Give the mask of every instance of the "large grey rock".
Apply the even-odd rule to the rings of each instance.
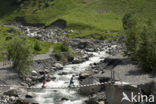
[[[32,76],[37,76],[38,75],[37,71],[33,70],[32,72]]]
[[[89,87],[81,87],[79,90],[80,94],[85,95],[89,95],[99,92],[101,90],[101,86],[91,86]],[[99,83],[99,80],[91,76],[89,77],[88,77],[84,79],[81,81],[80,82],[81,86],[82,85],[92,84]]]
[[[59,63],[55,63],[54,66],[55,66],[57,70],[62,70],[63,69],[63,65]]]
[[[29,92],[24,96],[27,98],[33,98],[37,96],[33,93],[33,92]]]
[[[18,91],[16,89],[13,89],[9,90],[3,93],[4,95],[13,96],[18,96]]]
[[[88,70],[85,71],[80,73],[79,76],[79,80],[85,79],[86,78],[92,75],[94,73],[92,71]]]

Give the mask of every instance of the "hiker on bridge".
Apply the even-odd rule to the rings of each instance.
[[[46,74],[45,71],[42,77],[42,83],[43,83],[42,87],[45,88],[46,80]]]
[[[73,74],[72,77],[71,77],[69,86],[70,88],[72,84],[74,87],[74,81],[73,81],[75,76]]]

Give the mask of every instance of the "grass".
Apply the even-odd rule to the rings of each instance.
[[[61,18],[67,21],[67,29],[72,29],[76,31],[80,31],[80,32],[85,34],[88,35],[90,34],[90,30],[98,32],[106,30],[115,31],[119,31],[122,27],[122,18],[125,13],[130,11],[134,11],[138,13],[141,17],[146,18],[150,17],[155,18],[156,16],[156,9],[155,4],[156,6],[156,1],[154,0],[62,0],[56,0],[50,1],[50,0],[46,2],[46,0],[33,0],[25,1],[19,5],[15,4],[13,6],[9,6],[16,0],[6,0],[0,2],[0,11],[2,11],[0,20],[0,23],[7,23],[14,20],[15,17],[24,17],[27,23],[33,23],[31,24],[38,23],[42,23],[46,25],[49,25],[56,20]]]
[[[2,53],[1,55],[2,51],[6,51],[7,49],[7,47],[13,38],[15,38],[17,36],[22,36],[22,33],[16,30],[15,30],[12,28],[1,26],[0,27],[0,62],[2,59]],[[48,52],[50,47],[53,46],[53,43],[49,42],[40,42],[41,50],[39,51],[34,50],[34,47],[36,39],[34,38],[28,38],[28,41],[31,46],[32,46],[32,50],[34,54],[42,54]],[[6,40],[7,37],[11,37],[12,39],[8,40]]]

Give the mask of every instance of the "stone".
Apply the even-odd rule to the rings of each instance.
[[[26,82],[32,82],[32,79],[28,78],[26,78]]]
[[[32,81],[37,81],[38,80],[38,76],[31,76]]]
[[[59,63],[55,63],[54,66],[57,68],[55,69],[62,70],[63,69],[63,65]]]
[[[47,75],[47,81],[55,80],[57,78],[52,75]]]
[[[58,73],[58,75],[67,75],[69,73],[65,72],[60,72],[62,73]]]
[[[33,70],[32,73],[33,76],[37,76],[38,75],[37,71]]]
[[[93,72],[91,71],[83,71],[85,72],[81,72],[79,75],[79,80],[84,79],[89,76],[93,74]]]
[[[37,96],[33,93],[33,92],[29,92],[24,96],[27,98],[33,98]]]
[[[88,87],[81,87],[79,90],[80,94],[85,95],[91,95],[96,93],[100,91],[101,90],[101,86],[92,86]],[[90,76],[91,77],[88,77],[84,79],[81,81],[80,82],[81,86],[82,85],[95,84],[100,83],[98,79],[94,77]]]
[[[12,89],[10,90],[9,90],[3,93],[5,95],[11,96],[15,96],[18,97],[18,91],[16,89]]]
[[[24,100],[19,98],[16,102],[15,104],[30,104],[30,103]]]
[[[60,99],[62,100],[60,101],[66,101],[70,99],[64,97]]]

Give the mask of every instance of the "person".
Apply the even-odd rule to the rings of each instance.
[[[45,71],[42,77],[42,83],[43,83],[42,87],[44,88],[46,83],[46,74]]]
[[[72,78],[71,76],[69,87],[71,87],[71,85],[74,85],[74,80],[73,82],[74,78],[74,75],[72,75]]]

